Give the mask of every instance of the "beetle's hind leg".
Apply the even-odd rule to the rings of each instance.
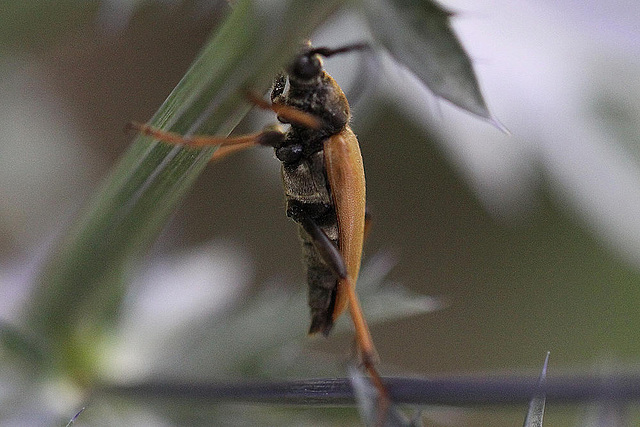
[[[382,378],[376,367],[379,358],[374,344],[358,298],[355,289],[355,285],[348,276],[346,279],[341,279],[342,285],[346,287],[347,297],[349,301],[349,309],[355,330],[356,347],[358,352],[359,359],[364,369],[368,374],[374,386],[378,392],[378,402],[376,426],[384,426],[391,403],[391,398]]]
[[[338,248],[329,238],[316,221],[309,217],[302,217],[297,220],[308,234],[311,238],[313,245],[322,259],[332,272],[340,278],[347,278],[347,268],[344,260]]]
[[[296,215],[293,211],[289,213],[304,229],[311,238],[311,242],[324,262],[347,288],[349,303],[349,307],[356,331],[356,338],[359,357],[364,368],[371,378],[381,397],[380,402],[380,413],[384,415],[389,403],[389,396],[382,379],[375,366],[378,361],[378,356],[356,293],[355,287],[348,275],[344,259],[339,250],[313,218],[301,212]],[[367,211],[365,217],[365,234],[368,234],[371,218]]]
[[[365,211],[364,236],[363,241],[366,243],[370,234],[373,221],[372,215],[369,210],[366,206]]]

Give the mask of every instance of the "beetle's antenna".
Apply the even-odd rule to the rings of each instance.
[[[318,54],[327,57],[337,54],[339,54],[357,50],[364,50],[372,48],[367,42],[361,42],[348,45],[338,48],[319,47],[310,50],[308,54],[310,55]]]

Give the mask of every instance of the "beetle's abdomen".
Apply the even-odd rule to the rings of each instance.
[[[302,227],[298,227],[302,243],[304,263],[305,264],[308,287],[308,304],[310,308],[311,316],[311,324],[309,330],[310,335],[321,331],[324,335],[328,335],[333,325],[333,313],[335,305],[338,278],[335,274],[324,262],[305,231]],[[335,245],[338,241],[332,240]]]
[[[311,218],[322,230],[337,247],[338,241],[338,228],[334,204],[331,198],[330,189],[325,177],[324,158],[323,151],[319,151],[295,163],[282,165],[282,175],[287,207],[287,215],[297,221],[301,217]],[[311,324],[309,333],[321,332],[327,336],[333,325],[333,315],[338,277],[326,264],[313,244],[313,240],[300,225],[299,232],[302,243],[303,255],[309,289],[308,294],[308,301],[311,311]]]

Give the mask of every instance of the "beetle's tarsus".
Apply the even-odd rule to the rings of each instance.
[[[364,367],[366,371],[369,375],[374,386],[378,392],[377,418],[375,426],[380,427],[384,427],[389,409],[391,405],[391,399],[388,391],[384,383],[375,366],[377,359],[377,354],[362,354],[361,356]]]

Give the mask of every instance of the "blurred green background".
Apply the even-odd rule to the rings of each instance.
[[[640,227],[636,220],[640,201],[640,176],[638,114],[640,110],[639,37],[627,35],[623,13],[589,13],[580,8],[567,15],[566,2],[444,2],[461,13],[453,23],[475,65],[486,100],[496,116],[511,132],[512,136],[427,94],[405,70],[396,68],[385,58],[361,74],[362,56],[355,54],[326,61],[327,68],[353,99],[353,128],[360,139],[367,175],[369,207],[374,220],[365,255],[388,252],[398,261],[388,278],[422,294],[443,297],[449,305],[442,311],[372,326],[385,374],[442,374],[480,372],[538,373],[546,351],[551,351],[550,373],[597,372],[604,366],[636,364],[640,350],[640,255]],[[28,287],[48,248],[63,232],[132,139],[122,131],[129,120],[147,121],[176,84],[209,36],[229,11],[225,2],[129,2],[10,2],[0,16],[0,181],[0,318],[11,322],[29,296]],[[214,245],[217,252],[234,260],[226,286],[233,295],[236,283],[247,283],[255,293],[266,283],[284,284],[290,292],[299,292],[303,279],[296,228],[285,216],[278,163],[270,150],[257,150],[230,157],[207,169],[173,217],[141,269],[186,250]],[[430,425],[520,425],[525,407],[433,414]],[[357,12],[338,13],[313,39],[316,45],[336,46],[369,37]],[[338,334],[326,340],[311,340],[311,347],[345,361],[351,347],[350,334]],[[577,425],[583,413],[548,402],[547,425]],[[254,131],[273,119],[268,113],[251,113],[236,132]],[[362,94],[354,89],[358,79],[365,81]]]

